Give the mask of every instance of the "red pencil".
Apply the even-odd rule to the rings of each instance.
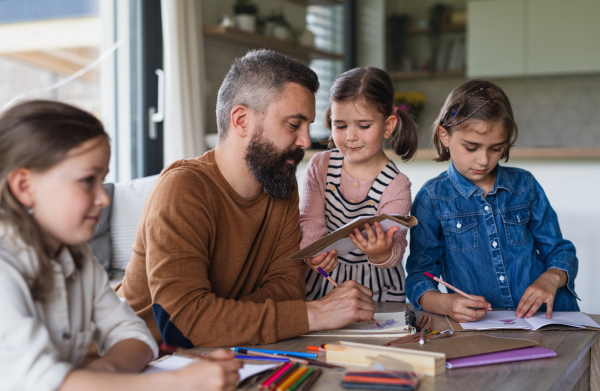
[[[465,297],[475,301],[479,301],[479,300],[472,296],[468,294],[449,284],[442,280],[427,272],[424,272],[425,275],[431,278],[437,282],[440,283],[448,288],[453,290],[459,294]],[[491,308],[487,308],[491,311],[495,311]]]

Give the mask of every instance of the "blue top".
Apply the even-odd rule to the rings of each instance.
[[[541,187],[530,172],[520,169],[497,166],[497,176],[493,191],[483,197],[483,190],[457,172],[452,162],[447,171],[428,181],[418,193],[412,207],[412,213],[420,222],[411,229],[410,252],[407,263],[406,293],[411,303],[420,310],[419,299],[426,291],[437,290],[437,283],[423,274],[427,271],[467,293],[483,296],[496,309],[516,309],[525,289],[548,269],[555,268],[565,271],[568,277],[567,285],[557,291],[553,306],[556,311],[579,311],[573,284],[579,267],[574,245],[562,237],[556,214]],[[539,310],[546,311],[545,303]]]

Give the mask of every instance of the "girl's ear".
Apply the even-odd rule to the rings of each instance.
[[[450,136],[446,128],[445,128],[440,125],[439,127],[438,125],[437,131],[439,139],[446,148],[449,146],[449,140]]]
[[[27,207],[32,207],[35,203],[34,178],[33,174],[29,169],[23,168],[19,168],[9,173],[7,180],[9,188],[17,200],[23,205]]]
[[[391,136],[398,123],[398,119],[396,115],[392,114],[385,120],[384,129],[384,138],[387,139]]]

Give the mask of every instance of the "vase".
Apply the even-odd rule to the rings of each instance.
[[[256,32],[256,16],[253,14],[238,14],[234,16],[236,27],[241,30],[249,32]]]

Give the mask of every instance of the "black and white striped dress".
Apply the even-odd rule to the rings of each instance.
[[[331,153],[329,160],[325,193],[325,215],[327,228],[330,233],[358,217],[376,215],[381,196],[388,185],[396,176],[400,172],[391,160],[376,178],[365,199],[359,202],[353,203],[346,200],[340,192],[340,184],[343,155],[335,148]],[[389,269],[379,268],[369,263],[365,254],[357,249],[349,253],[338,257],[338,266],[330,275],[335,282],[340,284],[347,280],[352,279],[371,289],[374,301],[405,302],[405,278],[404,271],[401,265]],[[307,290],[307,300],[315,300],[324,296],[335,287],[319,273],[307,268],[306,278]]]

